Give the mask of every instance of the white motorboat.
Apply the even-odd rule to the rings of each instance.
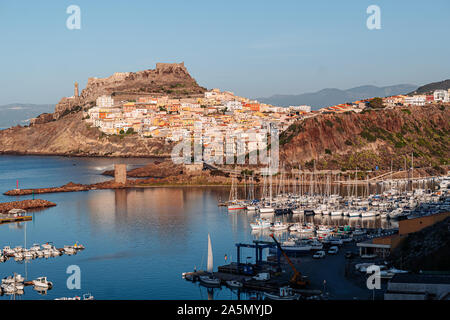
[[[303,227],[305,228],[300,228],[302,229],[298,230],[299,233],[304,234],[311,234],[315,232],[315,229],[311,227]]]
[[[283,223],[279,221],[275,222],[270,228],[270,230],[274,231],[278,231],[287,230],[289,227],[289,225],[285,223]]]
[[[375,211],[364,211],[366,212],[362,212],[361,215],[362,218],[375,217],[379,214]]]
[[[28,250],[24,251],[23,255],[25,259],[33,259],[35,256],[33,252],[31,251]]]
[[[330,214],[332,216],[342,216],[342,211],[336,210],[338,211],[331,211]]]
[[[353,218],[360,217],[361,215],[361,213],[360,212],[355,210],[352,210],[348,212],[348,216],[351,218]]]
[[[48,277],[40,277],[35,280],[32,281],[33,285],[37,288],[48,289],[52,287],[53,286],[52,282],[48,281],[47,278]]]
[[[367,232],[364,230],[360,229],[356,229],[352,232],[352,236],[361,236],[366,234]]]
[[[241,288],[243,287],[243,283],[235,280],[228,280],[230,281],[226,281],[227,286],[233,288]]]
[[[3,249],[3,253],[5,256],[9,256],[14,254],[16,252],[8,246],[5,246]]]
[[[294,231],[294,232],[298,231],[297,232],[303,228],[303,224],[299,223],[294,223],[296,224],[291,225],[289,228],[290,231]]]
[[[71,255],[76,254],[77,250],[76,252],[76,249],[71,246],[64,246],[64,253],[68,255]]]
[[[201,282],[208,285],[219,286],[221,282],[218,278],[211,274],[209,275],[200,276],[199,278]]]
[[[310,247],[311,245],[311,250],[317,251],[315,250],[321,250],[323,249],[323,245],[320,241],[314,240],[313,240],[309,242]]]
[[[51,250],[53,247],[54,246],[49,243],[46,243],[42,245],[43,250],[44,249]]]
[[[251,223],[250,225],[253,230],[258,230],[268,228],[270,228],[271,224],[270,221],[263,219],[259,219],[254,222],[256,223]]]
[[[270,207],[263,207],[259,209],[260,214],[273,214],[274,212],[274,208]]]
[[[300,296],[299,294],[294,294],[291,287],[281,287],[278,294],[268,293],[266,293],[264,294],[266,299],[273,300],[297,300],[301,297]]]
[[[17,283],[23,283],[25,280],[23,276],[19,274],[17,274],[15,272],[14,277],[14,281]]]
[[[14,258],[17,260],[23,260],[24,258],[24,257],[23,253],[19,252],[15,252],[17,253],[14,253]]]
[[[16,293],[17,290],[15,285],[13,284],[8,284],[10,285],[8,285],[3,286],[2,284],[2,289],[4,292],[4,293],[9,295],[12,294]]]
[[[20,246],[17,246],[13,249],[15,253],[21,253],[25,250]]]
[[[58,248],[53,247],[51,250],[51,255],[55,257],[58,256],[62,255],[62,252],[57,249]]]
[[[41,250],[41,248],[39,244],[33,244],[33,246],[31,246],[29,250],[32,251],[33,251],[37,252]]]
[[[247,211],[256,211],[257,207],[256,209],[256,206],[248,206],[246,207]]]

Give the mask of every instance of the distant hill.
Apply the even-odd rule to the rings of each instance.
[[[450,79],[448,79],[446,80],[432,83],[424,85],[416,89],[415,91],[411,92],[412,93],[423,94],[435,91],[436,90],[446,90],[450,89]]]
[[[17,125],[19,124],[22,125],[28,124],[28,120],[37,116],[43,113],[51,113],[54,111],[55,105],[51,104],[25,104],[15,103],[17,104],[0,105],[0,128],[5,128]]]
[[[315,109],[338,104],[348,102],[375,97],[383,97],[401,94],[406,94],[417,89],[417,86],[408,84],[401,84],[399,85],[380,87],[368,85],[357,87],[346,90],[331,88],[324,89],[317,92],[294,95],[275,95],[271,97],[263,98],[256,99],[261,102],[279,106],[302,105],[310,105]]]

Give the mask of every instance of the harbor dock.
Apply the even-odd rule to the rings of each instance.
[[[223,271],[214,272],[213,275],[217,278],[221,280],[221,284],[226,284],[226,281],[237,281],[243,284],[243,289],[252,291],[271,292],[278,292],[279,288],[285,286],[289,285],[289,279],[286,274],[281,274],[274,276],[270,279],[265,281],[254,280],[251,276],[232,273],[226,272],[222,272],[235,267],[231,265],[225,265],[218,268]],[[293,292],[299,293],[305,296],[312,296],[319,295],[323,292],[321,290],[317,290],[300,288],[293,288]],[[200,276],[208,275],[208,273],[204,271],[196,271],[194,272],[189,272],[184,274],[185,278],[191,278],[193,282],[199,281]]]
[[[32,216],[18,216],[14,217],[14,216],[5,215],[1,214],[0,217],[0,224],[10,223],[19,222],[30,221],[32,220]]]

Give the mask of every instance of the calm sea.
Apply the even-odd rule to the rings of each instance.
[[[207,247],[207,236],[210,232],[213,246],[215,268],[225,262],[225,256],[236,261],[236,242],[250,243],[255,239],[269,239],[266,235],[252,234],[249,224],[253,218],[244,213],[230,214],[223,208],[217,206],[218,199],[227,199],[229,188],[215,187],[170,188],[162,187],[124,190],[110,190],[39,195],[39,198],[55,202],[58,206],[32,213],[34,219],[26,224],[9,224],[0,226],[0,249],[7,245],[12,247],[53,242],[55,246],[61,247],[79,242],[87,248],[76,255],[34,260],[20,263],[11,260],[0,264],[0,277],[5,277],[15,272],[26,276],[29,281],[45,275],[55,286],[45,296],[34,291],[32,287],[25,288],[25,294],[16,299],[49,299],[78,296],[89,292],[97,299],[236,299],[238,294],[225,288],[209,292],[204,287],[182,280],[181,273],[206,267]],[[114,163],[128,163],[130,168],[147,163],[149,159],[104,159],[27,156],[0,156],[0,193],[15,188],[17,179],[21,188],[59,186],[71,181],[78,183],[92,183],[109,179],[100,174],[105,170],[112,169]],[[81,290],[68,290],[66,283],[68,276],[66,270],[72,264],[81,268]],[[0,202],[28,199],[32,196],[12,198],[0,195]],[[243,250],[242,259],[251,261],[254,254],[251,250]],[[240,298],[248,298],[253,295],[243,294]],[[12,299],[5,295],[1,299]]]

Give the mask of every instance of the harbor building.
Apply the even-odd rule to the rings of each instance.
[[[372,239],[363,242],[357,243],[357,247],[359,247],[361,257],[377,257],[386,258],[393,250],[399,246],[408,235],[420,231],[425,228],[432,226],[436,223],[444,220],[450,216],[450,212],[446,212],[437,214],[399,221],[399,229],[397,234]]]
[[[450,300],[450,275],[436,274],[397,274],[389,281],[386,293],[384,295],[384,300]]]

